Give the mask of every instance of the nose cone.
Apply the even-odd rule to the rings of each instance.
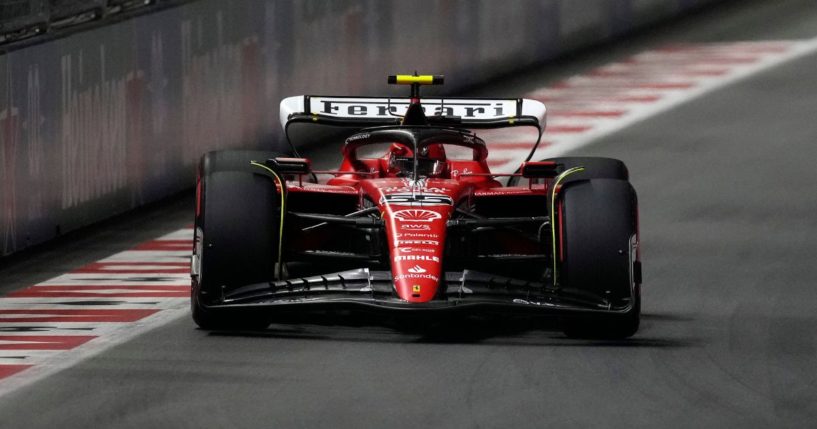
[[[392,249],[392,270],[396,290],[401,299],[411,302],[426,302],[433,299],[438,289],[441,272],[441,256],[439,251],[431,246],[411,245],[402,245]]]
[[[446,226],[451,206],[433,206],[435,207],[411,208],[389,207],[384,214],[386,221],[386,232],[390,239],[389,242],[392,272],[396,291],[399,297],[409,302],[429,302],[437,293],[442,275],[442,263]]]

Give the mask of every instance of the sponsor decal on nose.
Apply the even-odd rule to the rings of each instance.
[[[415,230],[413,231],[422,230],[428,231],[432,229],[431,228],[429,224],[404,224],[406,223],[400,225],[401,229],[408,230]]]
[[[424,255],[398,255],[394,257],[394,261],[423,261],[436,262],[440,262],[440,258],[436,256]]]
[[[419,252],[426,253],[434,253],[436,249],[432,248],[410,247],[398,247],[400,248],[395,248],[395,251],[401,253],[415,253]]]
[[[396,245],[428,245],[435,246],[439,245],[439,241],[435,240],[398,240]]]
[[[434,275],[428,274],[422,273],[424,274],[416,274],[413,273],[409,274],[402,274],[394,276],[394,281],[398,281],[406,279],[421,279],[432,280],[436,282],[439,281],[439,277]]]
[[[396,233],[395,236],[397,238],[405,237],[420,238],[431,238],[436,239],[440,237],[440,235],[439,234],[427,233],[405,232],[407,233]]]
[[[393,217],[399,221],[404,222],[404,221],[421,222],[430,222],[441,218],[440,213],[429,210],[419,209],[403,209],[405,210],[400,210],[393,213]]]
[[[407,271],[411,273],[418,274],[427,272],[428,271],[419,265],[415,265],[414,267],[408,269]]]

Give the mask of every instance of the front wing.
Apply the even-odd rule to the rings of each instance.
[[[544,282],[513,279],[469,270],[446,273],[438,298],[426,303],[410,303],[400,299],[394,294],[392,274],[387,271],[374,271],[365,268],[330,274],[247,285],[233,290],[222,297],[218,304],[207,306],[207,311],[262,311],[271,315],[292,312],[351,310],[370,312],[425,314],[430,316],[461,312],[476,313],[504,313],[549,315],[556,314],[625,314],[632,309],[635,293],[635,285],[631,289],[631,298],[622,302],[612,303],[603,298],[583,291],[548,287]]]

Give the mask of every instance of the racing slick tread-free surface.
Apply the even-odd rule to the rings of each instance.
[[[559,226],[562,232],[564,253],[559,275],[559,283],[566,288],[591,291],[598,296],[605,297],[618,306],[634,292],[635,301],[627,315],[580,317],[564,317],[561,325],[568,336],[581,337],[623,338],[631,336],[637,331],[639,324],[638,288],[631,292],[632,270],[630,258],[630,241],[636,230],[636,193],[628,181],[613,179],[593,179],[567,184],[561,192],[563,211]]]
[[[278,155],[274,153],[239,151],[237,153],[221,152],[206,154],[202,161],[202,181],[199,206],[201,210],[196,217],[196,237],[197,249],[200,265],[200,275],[193,288],[191,305],[194,319],[199,326],[206,329],[263,325],[263,321],[250,317],[223,316],[206,310],[203,306],[220,295],[223,287],[227,289],[272,278],[278,255],[280,211],[280,198],[274,180],[261,169],[249,165],[250,160],[264,159]]]

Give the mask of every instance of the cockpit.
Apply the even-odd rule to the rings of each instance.
[[[452,178],[452,164],[463,163],[483,163],[488,154],[484,141],[471,132],[466,130],[443,127],[420,126],[414,127],[399,127],[381,127],[366,129],[347,138],[343,150],[345,161],[341,171],[369,172],[373,177],[402,177],[414,179],[429,178]],[[455,154],[455,158],[449,158],[448,152]]]
[[[388,175],[396,177],[413,177],[415,171],[418,178],[447,178],[448,169],[444,146],[440,144],[436,144],[424,146],[419,149],[416,156],[413,156],[412,152],[403,146],[395,144],[390,149],[388,155]]]

